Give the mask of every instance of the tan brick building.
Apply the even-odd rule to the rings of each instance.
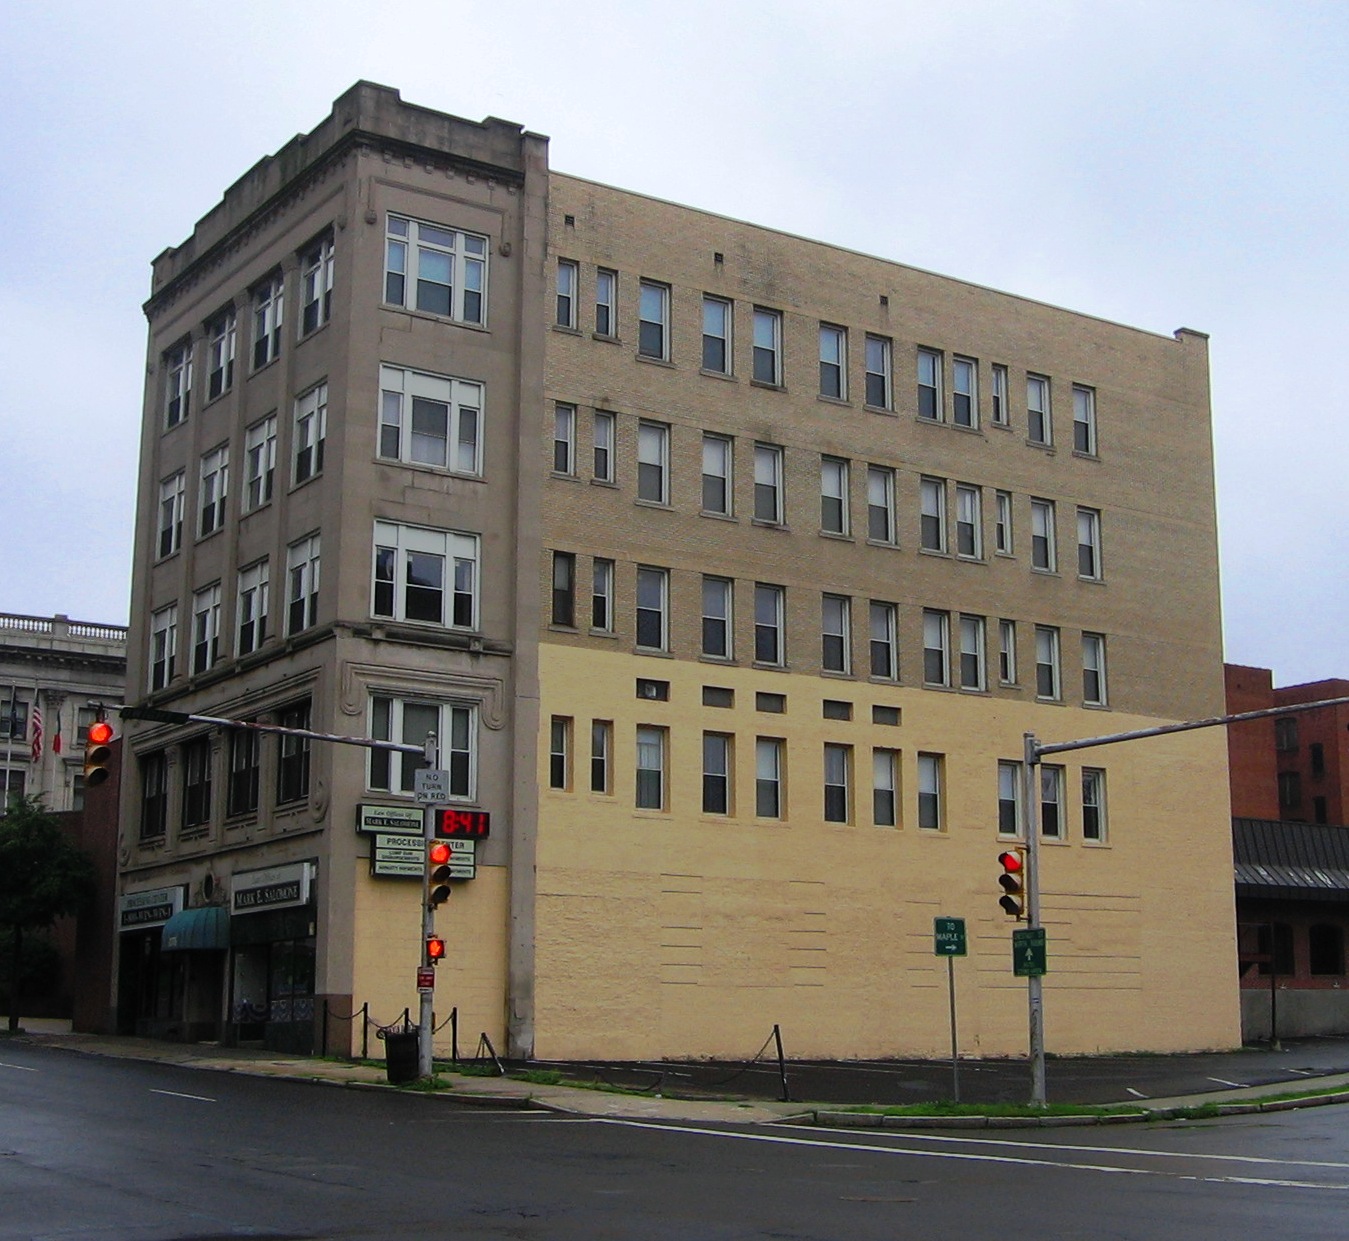
[[[154,271],[129,696],[165,706],[419,743],[434,726],[457,804],[490,812],[492,831],[439,920],[453,948],[437,979],[436,1009],[521,1056],[745,1055],[779,1022],[793,1054],[847,1056],[940,1051],[946,1038],[944,968],[931,950],[934,915],[966,917],[972,946],[957,970],[965,1052],[1005,1054],[1025,1048],[1025,995],[1009,964],[1009,921],[996,906],[996,853],[1024,830],[1015,806],[1023,732],[1065,740],[1223,710],[1206,339],[1188,330],[1162,337],[549,171],[545,141],[497,120],[478,125],[404,105],[393,91],[360,83],[317,130],[257,165]],[[408,816],[412,766],[341,746],[271,743],[165,725],[134,728],[124,804],[124,891],[173,922],[140,921],[124,933],[124,1025],[214,1028],[230,1037],[351,1045],[340,1019],[365,1002],[384,1021],[414,1002],[420,919],[414,882],[377,873],[388,842],[357,827]],[[1085,753],[1045,772],[1042,828],[1048,1046],[1055,1051],[1226,1046],[1238,1041],[1225,746],[1195,733]]]

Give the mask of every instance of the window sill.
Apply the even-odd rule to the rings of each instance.
[[[752,662],[751,667],[756,670],[779,672],[785,673],[790,671],[789,665],[783,664],[762,662],[757,660]]]
[[[619,346],[622,342],[620,337],[612,335],[596,332],[591,333],[591,339],[600,342]]]
[[[899,551],[901,545],[895,541],[887,541],[868,538],[866,541],[867,546]]]
[[[725,522],[738,525],[739,519],[733,514],[704,509],[700,511],[699,516],[711,520]]]
[[[893,408],[886,406],[878,406],[865,403],[863,407],[866,412],[884,415],[894,417],[898,417],[897,413]]]
[[[1100,576],[1088,577],[1079,574],[1077,579],[1080,583],[1092,586],[1103,586],[1106,584],[1104,578]]]
[[[1099,462],[1101,459],[1098,453],[1086,451],[1074,448],[1072,455],[1076,458],[1090,461]]]
[[[253,367],[249,372],[248,378],[252,379],[262,374],[269,369],[277,365],[280,360],[280,353],[279,350],[277,354],[269,359],[260,366]]]
[[[580,632],[575,625],[568,625],[555,622],[550,622],[547,628],[551,632],[564,633],[576,635]]]
[[[1061,576],[1057,569],[1036,566],[1032,566],[1030,571],[1034,574],[1039,576],[1057,578]]]
[[[846,532],[821,529],[819,532],[820,537],[837,541],[849,543],[855,542],[854,538]]]
[[[977,423],[968,425],[952,421],[949,425],[955,430],[962,433],[975,435],[981,438],[985,438],[982,429],[981,425]]]
[[[1011,432],[1012,429],[1010,423],[1006,421],[1000,421],[996,419],[990,419],[989,425],[991,429],[1003,432]]]
[[[851,408],[851,403],[846,397],[835,397],[820,393],[816,397],[819,402],[834,406],[846,408]]]
[[[673,361],[668,358],[650,356],[639,352],[635,355],[635,359],[641,363],[653,365],[670,369],[676,369]]]
[[[582,331],[574,325],[555,323],[550,326],[553,332],[578,338],[583,335]]]
[[[976,555],[957,553],[955,559],[959,562],[967,564],[973,564],[986,565],[989,561],[982,555]]]
[[[705,368],[700,368],[699,374],[706,377],[733,382],[738,382],[738,377],[730,372],[721,371]]]
[[[782,521],[763,519],[755,517],[751,519],[750,524],[755,527],[780,531],[785,532],[789,532],[789,527],[786,523]]]
[[[461,320],[427,311],[386,303],[382,303],[382,309],[391,313],[400,314],[412,319],[461,328],[488,334],[489,330],[485,324],[473,321]]]
[[[920,555],[932,557],[936,557],[950,560],[955,559],[949,551],[943,549],[935,548],[920,547],[918,550]]]
[[[699,662],[724,667],[731,667],[738,666],[739,662],[734,656],[709,654],[704,652],[699,654],[698,658]]]
[[[1057,451],[1052,442],[1046,441],[1040,441],[1027,438],[1024,441],[1026,446],[1045,452],[1048,455],[1057,455]]]
[[[615,490],[619,489],[617,483],[611,479],[593,477],[588,480],[589,485]]]
[[[646,657],[652,657],[662,659],[673,659],[674,655],[672,651],[638,646],[635,646],[631,649],[633,654]]]
[[[567,481],[577,483],[581,481],[578,475],[573,472],[553,470],[550,473],[550,477],[554,479]]]
[[[749,384],[753,388],[762,389],[784,393],[787,391],[786,386],[781,383],[751,379]]]
[[[617,640],[617,634],[612,630],[592,628],[587,631],[587,637],[609,640]]]
[[[634,501],[635,504],[641,507],[652,509],[668,511],[673,511],[673,506],[667,501],[658,501],[637,497]]]
[[[296,347],[302,345],[320,335],[331,324],[331,316],[318,324],[308,332],[298,335],[296,339]]]
[[[920,414],[913,414],[913,423],[920,425],[939,426],[944,426],[948,425],[944,418],[931,417]]]

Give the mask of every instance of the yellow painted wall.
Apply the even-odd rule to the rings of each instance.
[[[779,1022],[790,1056],[944,1055],[949,1049],[945,962],[932,953],[932,919],[941,914],[967,918],[971,955],[955,962],[961,1050],[972,1055],[1020,1054],[1027,1047],[1026,984],[1010,972],[1010,920],[998,909],[997,760],[1021,758],[1024,730],[1050,742],[1156,725],[1157,719],[986,697],[545,645],[541,650],[542,726],[536,928],[538,1057],[751,1056]],[[1225,738],[1215,729],[1065,755],[1065,844],[1046,843],[1041,852],[1043,919],[1049,936],[1044,1020],[1048,1049],[1058,1053],[1227,1047],[1239,1044]],[[667,812],[634,810],[635,729],[639,723],[669,728]],[[726,818],[701,813],[701,733],[731,732],[736,743],[733,814]],[[755,736],[782,736],[787,742],[785,821],[753,820]],[[823,823],[822,746],[825,740],[855,745],[853,825]],[[871,825],[871,746],[901,750],[900,828]],[[945,829],[937,833],[917,829],[917,752],[946,755]],[[1081,839],[1080,771],[1083,764],[1107,771],[1107,842],[1089,845]],[[572,789],[548,790],[546,729],[552,714],[575,719]],[[589,792],[590,720],[614,721],[613,791],[607,796]],[[636,699],[637,676],[670,680],[669,702]],[[702,707],[704,684],[735,689],[734,709]],[[755,690],[787,694],[786,715],[756,712]],[[854,703],[853,721],[822,719],[825,697]],[[872,725],[872,704],[900,706],[900,727]]]
[[[460,1055],[473,1055],[481,1033],[486,1032],[499,1052],[505,1047],[505,932],[508,914],[506,868],[478,866],[476,878],[455,882],[452,898],[437,911],[436,930],[447,942],[447,957],[437,968],[434,1011],[438,1030],[434,1042],[435,1056],[448,1058],[451,1048],[450,1009],[458,1007]],[[393,1023],[407,1007],[415,1024],[419,1011],[415,972],[422,959],[420,889],[416,881],[370,877],[367,862],[358,863],[355,885],[355,933],[353,986],[356,1006],[369,1001],[371,1021],[382,1024]],[[372,1030],[369,1044],[372,1057],[383,1054]],[[360,1038],[356,1029],[352,1049],[359,1052]]]

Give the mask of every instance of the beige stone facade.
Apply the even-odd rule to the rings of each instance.
[[[938,1052],[946,1045],[944,969],[932,953],[932,916],[966,917],[971,955],[956,966],[966,1052],[1011,1054],[1025,1047],[1025,985],[1010,974],[1009,920],[996,906],[1001,779],[1012,779],[1025,730],[1052,741],[1221,712],[1222,684],[1206,343],[1201,334],[1154,335],[549,171],[546,141],[499,121],[475,124],[404,105],[391,90],[358,84],[318,129],[253,168],[154,270],[128,696],[162,707],[418,743],[434,721],[457,804],[489,811],[493,832],[438,919],[452,950],[437,972],[436,1012],[518,1056],[749,1055],[779,1022],[792,1055],[847,1056]],[[372,835],[355,830],[360,807],[410,807],[411,768],[352,747],[265,740],[254,754],[231,733],[152,723],[128,728],[122,891],[228,910],[229,941],[123,972],[122,1015],[132,1028],[212,1013],[222,1036],[358,1046],[348,1015],[365,1003],[380,1022],[415,1006],[420,920],[415,882],[371,873]],[[1062,765],[1042,866],[1051,967],[1045,986],[1050,1051],[1228,1046],[1237,1040],[1224,748],[1202,734],[1087,752]],[[279,903],[261,913],[237,899],[275,869]],[[276,418],[271,495],[259,472]],[[221,366],[232,311],[233,370]],[[258,635],[264,565],[269,623]]]

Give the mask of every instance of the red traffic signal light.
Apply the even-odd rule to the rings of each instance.
[[[109,779],[111,771],[113,727],[105,721],[99,720],[89,726],[86,738],[84,765],[84,783],[86,788],[96,787]]]
[[[450,883],[452,850],[449,844],[442,840],[433,840],[427,846],[427,896],[429,908],[434,909],[448,899],[451,893]]]
[[[1003,872],[997,878],[1003,893],[999,900],[999,905],[1005,913],[1020,920],[1026,917],[1026,852],[1024,845],[999,853],[998,860]]]
[[[445,956],[446,946],[444,939],[434,935],[427,937],[425,945],[426,964],[434,965]]]

